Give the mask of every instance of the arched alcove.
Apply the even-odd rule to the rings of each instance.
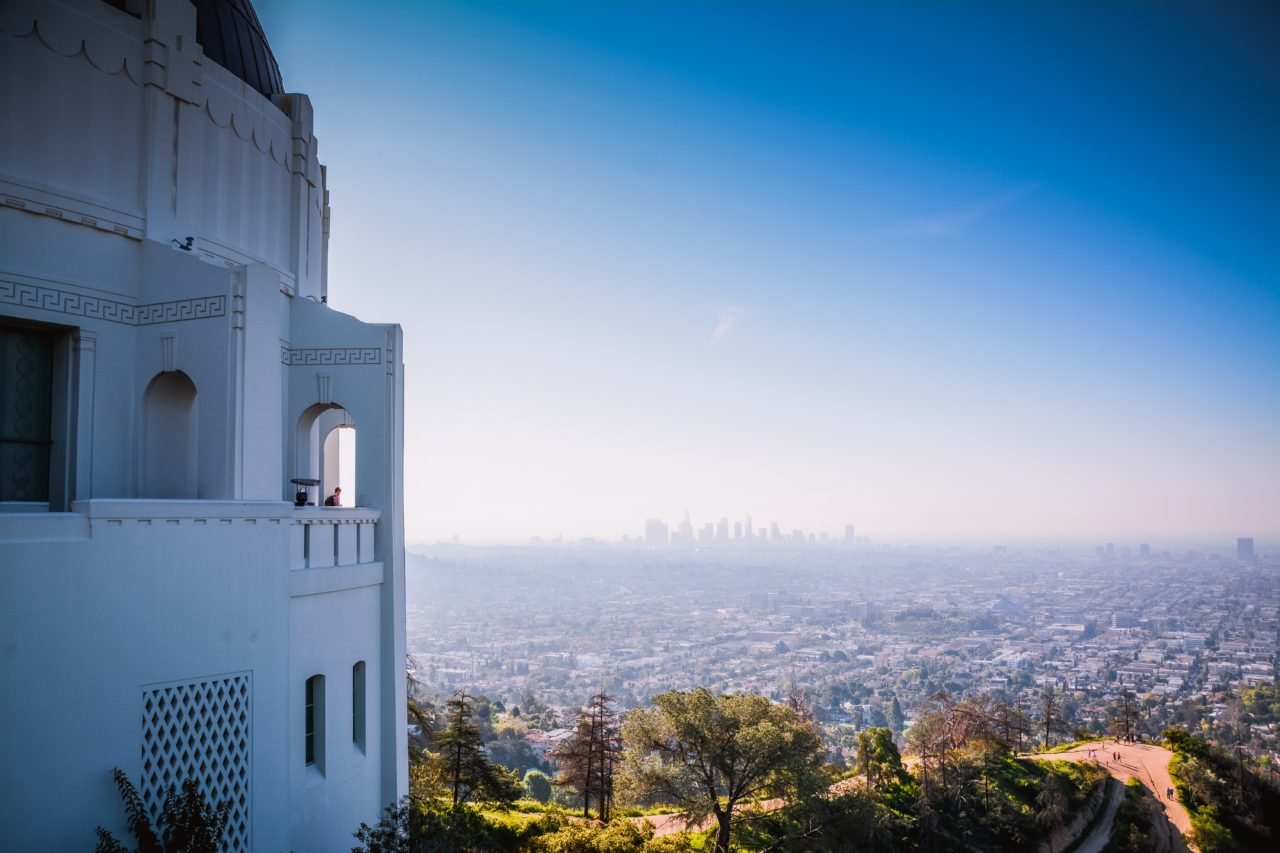
[[[343,491],[343,505],[354,506],[356,498],[355,488],[356,478],[354,459],[356,432],[354,424],[350,422],[348,413],[343,409],[344,420],[329,428],[322,441],[323,456],[320,476],[322,497],[331,495],[336,487],[341,487]]]
[[[312,405],[299,416],[295,439],[294,477],[320,480],[319,495],[310,494],[309,498],[321,505],[336,487],[342,489],[342,506],[356,505],[356,486],[354,460],[356,425],[350,412],[338,403]]]
[[[197,498],[197,423],[196,412],[197,390],[190,378],[180,370],[157,374],[148,385],[144,395],[143,410],[141,497],[148,498],[192,499]]]

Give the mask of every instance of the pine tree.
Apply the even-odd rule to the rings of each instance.
[[[905,716],[898,699],[895,694],[892,701],[890,715],[890,720],[891,730],[896,734],[901,734],[905,726]]]
[[[555,784],[572,787],[580,793],[583,799],[583,817],[589,819],[592,800],[597,804],[597,815],[603,821],[608,821],[613,797],[613,774],[623,752],[613,698],[602,692],[591,697],[587,706],[579,715],[572,735],[553,753],[561,768]]]
[[[1044,732],[1044,748],[1048,749],[1051,745],[1051,737],[1053,732],[1062,728],[1062,703],[1060,694],[1052,687],[1046,687],[1041,694],[1041,719],[1040,723]]]
[[[464,691],[455,695],[446,703],[445,726],[435,737],[437,751],[431,759],[438,769],[438,775],[449,792],[454,808],[466,802],[474,796],[491,802],[510,803],[519,796],[519,785],[505,769],[492,764],[484,752],[479,727],[471,720],[474,714],[472,706],[473,698]]]
[[[1134,694],[1127,689],[1122,690],[1113,708],[1113,716],[1111,726],[1111,732],[1127,741],[1132,740],[1139,723],[1141,712]]]

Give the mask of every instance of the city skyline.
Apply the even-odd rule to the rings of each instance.
[[[989,536],[953,537],[923,535],[876,537],[850,523],[837,530],[790,526],[774,521],[758,523],[749,515],[739,521],[723,516],[709,521],[695,520],[687,512],[674,524],[665,518],[646,518],[632,530],[613,536],[578,535],[569,530],[523,538],[442,536],[407,540],[410,548],[420,552],[447,545],[483,548],[540,548],[613,547],[681,551],[729,548],[738,549],[760,546],[786,550],[791,548],[858,549],[865,552],[921,548],[980,554],[990,552],[1017,555],[1026,553],[1091,555],[1108,561],[1198,556],[1210,558],[1228,558],[1233,550],[1239,562],[1253,562],[1270,556],[1278,543],[1266,538],[1238,537],[1171,536],[1152,540],[1136,535],[1117,537],[1112,541],[1086,535],[1050,537]]]
[[[280,0],[259,9],[292,91],[316,92],[316,131],[335,206],[330,302],[337,310],[397,318],[406,328],[406,532],[411,541],[636,535],[636,520],[687,508],[697,518],[803,518],[805,529],[837,530],[850,518],[877,537],[1153,539],[1280,535],[1280,209],[1279,11],[1267,4],[1080,7],[930,4],[860,8],[770,4],[457,4],[348,6]]]

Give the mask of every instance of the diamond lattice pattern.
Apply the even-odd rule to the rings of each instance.
[[[250,732],[251,686],[247,673],[188,682],[143,691],[142,785],[140,794],[153,818],[160,814],[167,789],[180,787],[185,778],[195,779],[211,805],[228,799],[231,804],[224,848],[229,851],[250,850]]]

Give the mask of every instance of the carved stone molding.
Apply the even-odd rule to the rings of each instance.
[[[309,348],[295,349],[281,347],[281,363],[290,366],[310,366],[375,365],[383,363],[382,349],[378,347],[320,348]]]
[[[0,280],[0,304],[9,304],[134,326],[222,317],[226,312],[226,296],[220,295],[136,305],[102,297],[86,295],[33,284]]]
[[[176,336],[172,335],[167,335],[162,337],[161,341],[162,347],[162,360],[164,372],[173,372],[177,370],[177,355]]]
[[[108,75],[124,74],[133,84],[141,86],[144,80],[141,22],[130,20],[117,22],[124,30],[109,27],[87,14],[55,4],[41,3],[36,0],[15,0],[0,4],[0,32],[16,38],[34,37],[49,50],[68,59],[82,54],[94,68]]]
[[[83,352],[87,352],[92,353],[96,352],[96,343],[97,337],[96,332],[84,329],[78,329],[72,336],[73,343],[75,348]]]

